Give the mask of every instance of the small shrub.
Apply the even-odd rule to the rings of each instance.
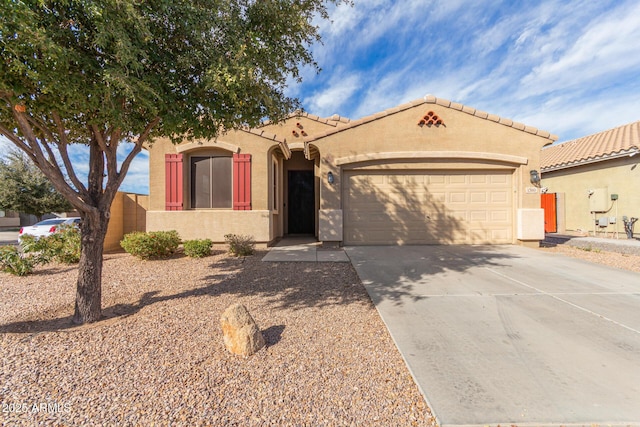
[[[150,259],[169,258],[173,253],[174,254],[180,243],[180,238],[176,230],[169,231],[141,232],[128,233],[120,243],[122,248],[128,253],[141,259],[147,260]]]
[[[224,236],[226,242],[229,246],[229,254],[236,256],[245,256],[252,255],[255,251],[255,242],[252,236],[243,235],[228,234]]]
[[[54,260],[61,263],[70,264],[79,263],[81,252],[81,234],[79,228],[75,226],[63,225],[56,232],[48,236],[37,239],[30,235],[26,235],[21,238],[21,244],[22,248],[25,253],[37,253],[44,262],[48,262]]]
[[[210,255],[211,251],[212,241],[209,239],[198,239],[194,240],[183,241],[184,254],[188,256],[194,258],[200,258],[205,257]]]
[[[592,247],[591,245],[587,246],[579,247],[575,247],[580,250],[582,250],[588,252],[601,253],[602,251],[601,249]]]
[[[24,276],[33,272],[35,266],[43,261],[43,259],[35,255],[29,255],[22,253],[16,246],[4,246],[0,248],[0,270],[19,276]]]
[[[58,236],[56,237],[60,242],[60,246],[55,255],[55,259],[61,263],[70,264],[74,264],[80,262],[81,252],[81,234],[80,229],[74,226],[64,226],[60,228],[58,232],[49,237]]]

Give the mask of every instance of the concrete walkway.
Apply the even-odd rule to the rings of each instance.
[[[268,254],[261,260],[267,262],[351,262],[342,248],[331,249],[321,248],[319,243],[315,238],[309,237],[288,237],[283,239],[275,246],[270,248]]]

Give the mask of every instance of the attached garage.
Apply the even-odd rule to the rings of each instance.
[[[513,196],[513,170],[366,170],[362,171],[344,171],[343,196],[344,208],[344,243],[348,245],[382,244],[509,244],[513,242],[513,219],[514,215]]]

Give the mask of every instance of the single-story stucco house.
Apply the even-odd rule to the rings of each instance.
[[[150,148],[150,187],[147,230],[177,230],[183,239],[207,238],[221,242],[228,233],[250,235],[259,243],[270,244],[287,235],[313,235],[325,245],[450,244],[533,244],[544,237],[543,216],[538,188],[530,177],[538,174],[541,148],[558,138],[550,133],[456,103],[430,96],[354,121],[338,116],[322,118],[306,113],[295,114],[283,123],[227,132],[217,138],[174,145],[168,140],[157,140]]]
[[[542,149],[541,161],[542,185],[556,202],[557,232],[579,232],[600,235],[625,237],[623,218],[640,217],[640,125],[640,121],[625,125]],[[638,230],[639,224],[633,230]]]

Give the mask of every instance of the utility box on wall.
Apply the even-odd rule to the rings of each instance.
[[[544,209],[517,209],[517,240],[544,240],[545,236],[544,223]]]
[[[598,188],[596,189],[590,190],[589,201],[590,212],[608,212],[610,203],[608,192],[608,188]]]

